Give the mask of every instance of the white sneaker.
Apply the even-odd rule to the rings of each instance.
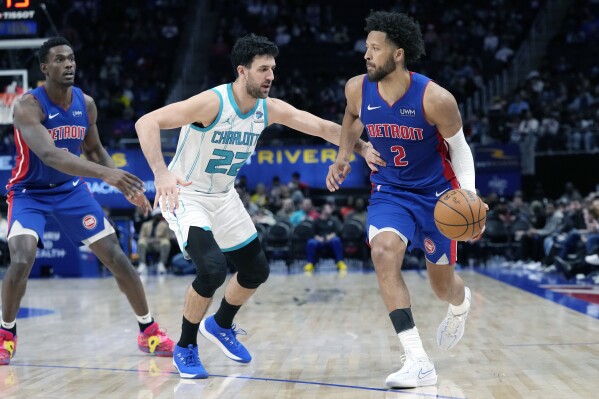
[[[159,275],[168,273],[167,272],[167,270],[165,266],[162,262],[159,262],[157,265],[157,272]]]
[[[447,315],[438,328],[437,337],[437,341],[439,348],[447,350],[451,349],[459,342],[463,335],[468,314],[471,302],[471,293],[469,288],[465,286],[465,298],[468,303],[468,310],[464,313],[460,315],[454,315],[451,310],[451,305],[448,310]]]
[[[412,388],[435,385],[437,382],[437,376],[434,365],[429,358],[415,358],[411,356],[408,350],[406,350],[406,354],[401,358],[403,365],[401,369],[387,377],[385,383],[389,388]]]
[[[599,265],[599,256],[598,254],[595,254],[591,255],[585,256],[585,261],[590,264],[595,266]]]
[[[140,263],[137,268],[137,273],[140,275],[146,275],[147,273],[147,265],[144,263]]]

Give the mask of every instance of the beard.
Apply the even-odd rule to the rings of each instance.
[[[386,63],[380,68],[376,67],[373,71],[368,71],[367,76],[370,82],[377,82],[382,80],[391,73],[396,70],[396,65],[393,59],[390,56]]]
[[[264,94],[262,91],[261,86],[260,84],[256,84],[252,81],[248,81],[246,85],[246,90],[249,95],[255,98],[263,99],[268,97],[268,93]]]

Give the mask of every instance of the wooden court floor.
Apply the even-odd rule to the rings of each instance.
[[[17,353],[10,366],[0,366],[0,398],[122,398],[145,399],[172,398],[344,398],[599,398],[599,320],[482,275],[473,270],[461,273],[473,291],[473,306],[462,342],[449,352],[436,349],[435,337],[438,324],[445,315],[446,306],[434,298],[425,275],[409,270],[405,279],[412,292],[414,314],[426,348],[434,361],[439,378],[438,386],[408,390],[386,390],[384,384],[386,376],[400,367],[400,347],[380,298],[374,273],[349,273],[343,276],[333,273],[288,275],[275,273],[240,312],[236,321],[249,335],[240,337],[255,358],[248,366],[229,361],[214,345],[199,336],[200,356],[211,377],[205,380],[181,380],[175,371],[170,358],[151,357],[138,351],[136,344],[136,321],[112,278],[31,280],[23,303],[24,311],[32,316],[46,309],[53,313],[18,319],[19,339]],[[179,337],[183,294],[193,276],[147,277],[145,285],[153,313],[175,341]],[[208,312],[216,311],[216,300]],[[222,287],[216,295],[220,303]]]

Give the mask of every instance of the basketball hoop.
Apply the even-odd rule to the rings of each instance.
[[[8,125],[13,124],[13,116],[14,106],[17,100],[24,92],[28,91],[28,70],[0,70],[0,125]]]
[[[16,93],[0,93],[0,125],[7,125],[13,123],[13,117],[14,105],[16,101],[22,94]]]

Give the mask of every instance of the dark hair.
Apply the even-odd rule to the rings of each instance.
[[[71,43],[66,39],[62,37],[53,37],[44,42],[40,48],[38,54],[38,58],[40,63],[45,63],[48,61],[47,59],[50,49],[57,46],[64,45],[68,46],[72,48]]]
[[[370,15],[366,19],[366,32],[377,31],[386,33],[387,39],[398,47],[404,49],[405,59],[406,65],[418,60],[425,52],[423,37],[418,22],[406,14],[394,12],[380,11],[371,11]]]
[[[249,68],[251,65],[255,56],[260,56],[265,55],[275,57],[279,54],[279,49],[275,44],[263,36],[258,36],[254,34],[249,34],[238,39],[234,45],[231,54],[231,60],[236,77],[237,75],[237,67],[240,65]]]

